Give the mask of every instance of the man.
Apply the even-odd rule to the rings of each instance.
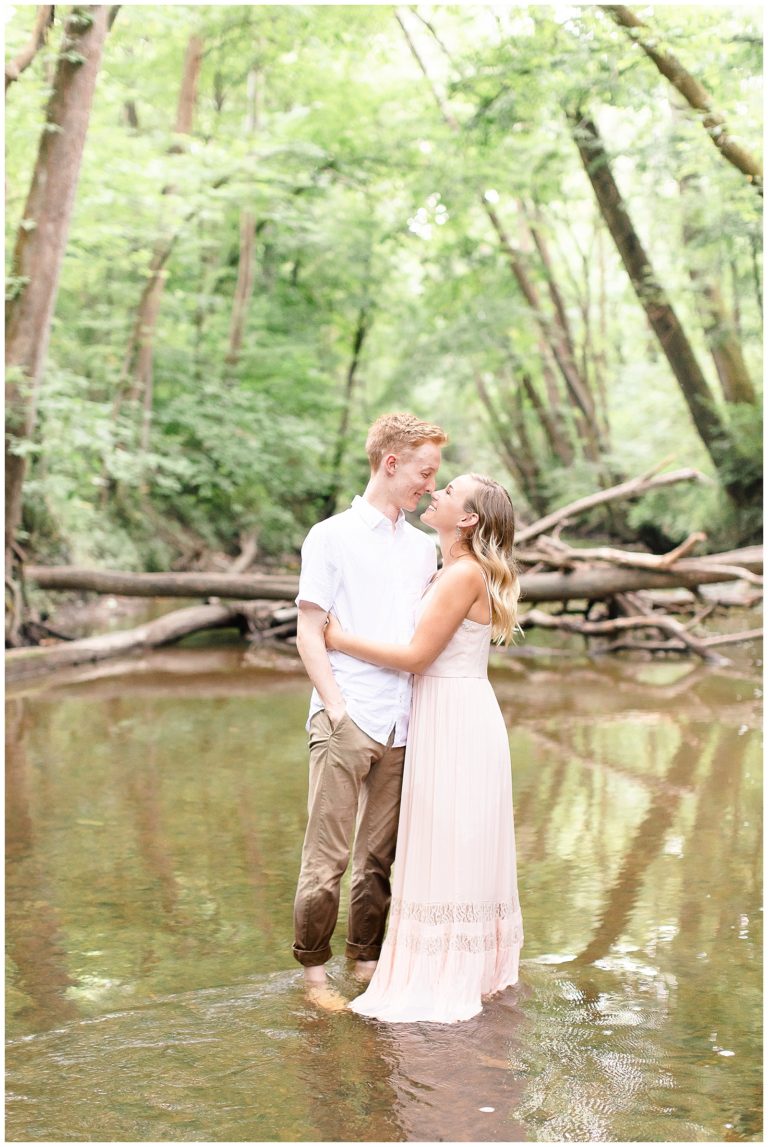
[[[389,876],[394,857],[411,689],[411,676],[326,650],[323,629],[331,610],[346,631],[390,642],[408,642],[414,629],[416,604],[437,566],[434,542],[405,521],[403,510],[415,510],[423,495],[432,493],[446,435],[442,429],[404,413],[382,415],[370,428],[365,445],[372,472],[363,496],[356,496],[350,508],[312,527],[304,543],[298,597],[297,648],[314,687],[308,722],[310,757],[308,820],[294,910],[294,955],[302,965],[309,995],[328,1008],[342,1006],[343,1000],[328,988],[325,964],[331,955],[330,941],[337,921],[341,878],[347,866],[355,834],[346,955],[355,962],[359,978],[369,978],[379,956],[391,894]]]

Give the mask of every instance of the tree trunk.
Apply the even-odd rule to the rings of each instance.
[[[554,308],[564,345],[567,349],[571,359],[575,360],[576,356],[575,346],[565,305],[557,280],[553,264],[545,238],[540,226],[530,220],[522,202],[518,207],[527,219],[527,225],[542,263],[546,276],[548,292]]]
[[[657,277],[633,225],[611,170],[607,154],[595,123],[580,113],[568,112],[571,131],[606,224],[613,238],[639,300],[680,387],[699,435],[718,471],[732,473],[734,448],[727,429],[718,412],[713,395],[678,317]],[[743,487],[735,478],[725,477],[725,488],[737,504],[748,504],[754,500],[755,490]]]
[[[37,394],[47,354],[50,331],[94,93],[109,22],[108,6],[74,7],[67,18],[33,176],[14,250],[12,276],[20,288],[6,308],[6,367],[8,371],[6,461],[6,571],[11,571],[13,542],[20,521],[26,457],[17,451],[31,439],[36,421]]]
[[[514,415],[513,427],[517,442],[517,448],[521,463],[527,475],[529,490],[528,496],[531,506],[537,514],[542,514],[545,510],[542,494],[543,485],[540,470],[529,434],[526,422],[526,393],[525,386],[517,384],[509,411]]]
[[[255,240],[255,221],[252,211],[248,208],[243,208],[240,218],[240,234],[238,274],[233,303],[228,352],[225,361],[231,366],[235,366],[240,356],[248,305],[253,292],[254,280]]]
[[[531,222],[525,205],[521,204],[521,210],[528,221],[528,227],[543,266],[561,337],[564,352],[569,358],[574,370],[580,377],[585,395],[589,398],[591,414],[587,417],[600,453],[608,453],[609,447],[607,400],[599,374],[599,362],[597,354],[592,354],[592,361],[602,407],[599,413],[592,391],[590,379],[588,350],[591,344],[589,281],[589,266],[585,256],[584,282],[587,286],[580,292],[576,283],[576,291],[584,326],[584,337],[580,366],[576,366],[577,352],[563,295],[560,289],[554,261],[551,256],[544,234],[538,222]],[[567,265],[561,257],[562,266]],[[610,480],[616,480],[613,474]],[[536,217],[540,218],[539,210]]]
[[[17,80],[23,71],[30,66],[38,52],[46,43],[48,32],[54,21],[54,6],[38,6],[33,32],[29,42],[16,57],[5,65],[5,88],[6,94],[10,85]]]
[[[553,455],[565,468],[573,463],[573,449],[565,431],[558,417],[558,411],[548,408],[542,400],[536,388],[530,375],[526,370],[521,373],[521,381],[527,397],[538,418],[543,429]]]
[[[595,372],[599,402],[602,412],[605,436],[610,449],[610,423],[606,382],[607,364],[608,329],[607,318],[608,311],[607,296],[607,276],[605,258],[605,242],[604,231],[597,218],[595,222],[595,242],[597,249],[597,264],[598,286],[597,292],[598,330],[597,345],[594,357]]]
[[[140,447],[145,453],[149,450],[153,399],[153,357],[154,351],[153,338],[167,273],[162,271],[152,280],[152,288],[148,294],[146,308],[142,316],[144,325],[139,333],[139,346],[136,367],[136,380],[135,385],[137,395],[143,395],[143,408]]]
[[[757,406],[757,397],[743,355],[740,343],[733,320],[728,311],[719,286],[715,281],[701,285],[700,306],[704,330],[718,375],[725,400],[729,403],[739,403]],[[698,275],[694,270],[691,277],[696,282]]]
[[[158,310],[164,282],[166,276],[165,267],[180,233],[179,228],[161,243],[156,244],[149,267],[148,276],[143,287],[125,354],[113,402],[112,415],[115,419],[120,412],[125,384],[131,379],[130,400],[137,401],[141,393],[141,385],[138,379],[138,361],[142,346],[146,344],[146,335],[152,336],[154,321],[147,324],[147,317],[154,309],[155,319]]]
[[[203,56],[203,40],[198,36],[193,34],[188,41],[184,62],[182,82],[180,90],[174,132],[178,135],[190,135],[193,128],[198,92],[199,79]],[[178,141],[170,148],[170,152],[181,152],[184,146]]]
[[[695,296],[704,331],[726,402],[756,405],[756,394],[743,355],[735,319],[729,315],[720,286],[710,273],[705,272],[698,257],[696,243],[701,229],[695,214],[696,196],[703,201],[696,176],[690,173],[679,180],[684,217],[682,235],[688,254],[689,275],[696,292]]]
[[[554,279],[554,268],[559,267],[570,280],[573,296],[582,318],[583,328],[579,368],[581,375],[593,396],[599,436],[604,453],[610,452],[610,426],[605,381],[605,343],[593,338],[593,319],[592,288],[593,264],[597,261],[598,289],[597,310],[600,318],[600,254],[599,241],[603,233],[602,227],[597,221],[588,249],[584,250],[572,226],[566,220],[566,226],[572,246],[578,254],[581,262],[580,274],[570,270],[568,261],[560,250],[553,260],[543,234],[538,242],[532,226],[531,230],[543,259],[551,268],[550,274]],[[543,216],[538,204],[533,211],[536,222],[536,232],[541,231],[538,225]],[[577,355],[576,339],[571,338],[571,352],[575,360]],[[594,247],[599,248],[595,259]]]
[[[352,354],[346,380],[341,417],[335,444],[328,489],[321,515],[323,519],[334,515],[341,482],[341,469],[346,447],[349,422],[356,379],[364,343],[372,322],[369,303],[364,303],[360,309],[353,339]]]
[[[488,430],[501,462],[509,471],[527,502],[535,508],[535,492],[530,475],[524,466],[523,461],[511,439],[506,421],[500,414],[487,388],[485,381],[480,373],[475,373],[476,391],[488,415]]]
[[[132,400],[138,400],[141,388],[135,385],[138,357],[141,345],[143,332],[152,330],[152,325],[146,323],[146,313],[152,309],[152,296],[157,290],[162,295],[162,290],[158,288],[157,280],[165,277],[165,267],[185,226],[193,220],[203,209],[198,205],[189,210],[175,230],[161,241],[157,242],[136,312],[136,316],[126,350],[113,404],[112,417],[117,418],[122,402],[124,388],[127,380],[132,379],[134,383],[130,396]],[[230,178],[229,174],[218,178],[211,186],[211,190],[216,190],[227,183]]]
[[[255,273],[255,239],[257,232],[254,216],[251,208],[245,207],[241,210],[238,268],[238,275],[233,302],[228,353],[225,360],[230,367],[236,365],[240,356],[248,307],[253,292]],[[254,137],[259,127],[263,94],[263,73],[257,68],[251,68],[248,73],[246,86],[247,106],[245,120],[245,132],[247,137]]]
[[[540,332],[537,338],[540,359],[541,373],[545,388],[548,406],[560,434],[567,443],[572,459],[574,454],[574,443],[580,443],[582,439],[575,419],[573,405],[561,393],[550,349]]]
[[[760,247],[760,240],[753,234],[750,238],[750,247],[753,279],[758,310],[762,315],[763,309],[762,265]]]
[[[140,126],[137,107],[134,99],[126,99],[123,104],[123,117],[126,124],[131,130],[138,130]]]
[[[490,394],[482,376],[478,373],[475,380],[478,394],[489,415],[489,428],[497,443],[501,459],[515,477],[528,503],[537,514],[543,514],[546,508],[543,499],[541,474],[525,420],[525,388],[514,384],[514,379],[510,380],[508,391],[500,396],[501,412]]]
[[[547,320],[535,285],[519,252],[515,248],[505,230],[498,215],[489,202],[483,197],[483,206],[496,232],[513,274],[535,320],[539,326],[546,342],[550,348],[578,412],[582,417],[580,424],[587,454],[594,462],[599,459],[600,450],[596,435],[594,404],[590,393],[576,367],[563,332],[556,324]]]
[[[629,9],[623,6],[603,5],[617,23],[629,30],[630,36],[653,62],[659,71],[682,95],[692,109],[701,114],[701,122],[713,143],[720,151],[726,160],[748,177],[762,196],[763,174],[761,163],[729,133],[724,117],[713,108],[711,97],[703,86],[688,72],[674,55],[659,46],[659,38]]]

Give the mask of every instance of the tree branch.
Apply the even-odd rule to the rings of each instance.
[[[694,111],[702,113],[702,123],[714,145],[729,163],[743,173],[762,196],[763,178],[762,165],[748,150],[730,135],[724,116],[715,110],[709,93],[672,53],[660,46],[659,37],[653,34],[648,26],[627,7],[618,5],[601,5],[603,9],[609,13],[617,24],[627,29],[631,37],[654,63],[659,71],[680,93]]]
[[[41,48],[45,45],[49,29],[52,25],[54,20],[54,5],[38,6],[33,32],[28,43],[15,58],[7,63],[5,67],[5,88],[6,94],[10,85],[19,79],[22,72],[28,68]]]

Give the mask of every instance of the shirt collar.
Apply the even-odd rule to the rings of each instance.
[[[393,524],[389,518],[361,496],[357,495],[353,500],[352,507],[372,531],[384,525],[391,529]],[[405,515],[401,508],[394,524],[395,530],[399,530],[405,522]]]

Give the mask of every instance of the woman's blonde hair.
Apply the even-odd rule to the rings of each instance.
[[[485,573],[491,604],[492,640],[500,644],[510,642],[517,627],[517,605],[520,594],[520,585],[513,553],[515,530],[515,515],[510,495],[499,483],[483,475],[469,474],[476,486],[465,502],[466,512],[478,514],[478,522],[471,530],[463,531],[463,537]]]

